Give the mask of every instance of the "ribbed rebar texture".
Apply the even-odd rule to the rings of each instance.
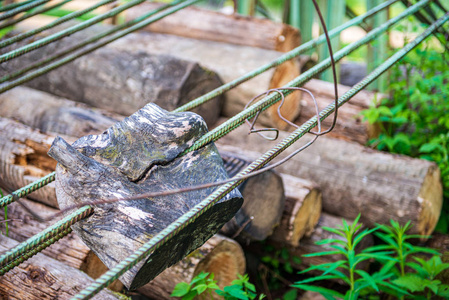
[[[115,267],[96,280],[96,282],[78,294],[72,299],[89,299],[104,288],[137,263],[159,247],[168,239],[175,235],[178,231],[191,222],[239,184],[239,180],[238,182],[225,184],[181,217],[139,249],[132,255],[120,263]],[[449,19],[449,13],[446,14],[430,26],[420,35],[414,40],[396,53],[372,72],[359,83],[338,99],[338,106],[342,105],[373,81],[414,48],[418,45]],[[316,117],[313,117],[288,137],[261,157],[251,164],[235,177],[245,175],[252,171],[260,168],[276,157],[314,127],[317,123]],[[335,109],[335,104],[333,103],[320,112],[320,119],[324,119],[332,113]]]

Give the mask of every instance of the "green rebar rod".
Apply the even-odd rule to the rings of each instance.
[[[0,276],[4,275],[6,273],[10,270],[19,265],[30,258],[56,242],[67,235],[72,232],[72,228],[67,228],[67,229],[57,234],[53,237],[40,243],[38,246],[28,251],[28,252],[12,261],[6,265],[0,268]]]
[[[222,186],[205,199],[175,221],[145,244],[134,253],[99,278],[91,285],[71,299],[89,299],[111,283],[120,276],[161,246],[165,242],[194,220],[236,187],[241,181],[237,181],[234,183],[229,183]],[[449,20],[449,13],[448,13],[430,26],[420,35],[413,41],[397,52],[383,63],[356,85],[338,99],[338,108],[348,101],[355,95],[376,79],[394,64],[401,59],[424,40],[430,36],[436,29]],[[253,171],[259,169],[275,158],[317,125],[317,118],[315,115],[280,143],[252,163],[236,176],[236,181],[241,176],[248,174]],[[323,120],[332,114],[335,110],[335,103],[332,103],[319,113],[319,118]]]
[[[6,196],[1,198],[0,201],[0,208],[4,207],[10,204],[15,201],[15,200],[26,196],[31,193],[52,182],[55,180],[55,172],[53,172],[36,181],[31,183],[26,186],[21,188]]]
[[[205,103],[206,102],[228,91],[242,83],[247,81],[266,71],[302,54],[325,42],[326,40],[325,35],[323,34],[317,38],[307,42],[284,54],[277,59],[258,68],[209,92],[175,109],[174,112],[178,112],[190,110]],[[391,0],[385,2],[378,6],[368,11],[364,14],[353,19],[344,24],[333,29],[328,32],[330,38],[337,36],[344,30],[352,26],[358,25],[370,17],[400,0]]]
[[[72,1],[73,0],[65,0],[50,6],[44,6],[34,10],[16,19],[12,19],[10,20],[0,24],[0,29],[16,24],[24,20],[36,15],[46,12]]]
[[[119,25],[112,28],[91,38],[86,39],[79,43],[62,51],[48,57],[13,73],[5,75],[0,80],[0,84],[6,81],[17,77],[25,73],[34,69],[53,62],[55,67],[45,69],[47,72],[73,60],[64,61],[60,63],[55,61],[56,59],[60,58],[97,41],[121,30],[136,24],[168,8],[179,4],[183,0],[179,0],[170,3],[145,14],[142,16],[135,19]],[[45,73],[39,72],[41,73],[35,73],[27,75],[29,77],[24,77],[13,82],[15,83],[7,84],[0,88],[0,93],[25,82],[41,75]],[[78,57],[88,53],[81,52]]]
[[[198,98],[183,106],[173,111],[176,112],[188,110],[201,104],[232,88],[231,84],[235,86],[239,84],[232,82],[228,83],[219,88],[211,92],[210,92],[203,96]],[[330,66],[330,58],[329,58],[324,62],[328,62],[325,64],[321,63],[301,75],[304,80],[304,81],[311,78],[321,70]],[[308,47],[312,47],[318,42],[318,38],[317,40],[311,41],[310,42],[302,45],[306,47],[299,46],[301,47],[295,48],[297,49],[305,51],[309,49]],[[413,10],[413,11],[418,8],[414,6],[406,10],[400,15],[399,15],[395,18],[391,19],[389,24],[390,24],[396,20],[397,21],[398,21],[400,16],[405,17],[405,13],[411,10]],[[293,54],[287,54],[289,55],[284,55],[280,57],[281,58],[276,61],[280,64],[286,60],[291,59]],[[246,79],[247,80],[255,76],[253,73],[257,73],[258,72],[259,74],[263,72],[263,69],[258,69],[251,73],[250,72],[247,76],[241,77]],[[373,11],[378,8],[387,5],[391,5],[391,4],[396,1],[388,1],[383,4],[372,10],[370,11]],[[235,116],[234,117],[234,118],[246,112],[256,105],[260,103],[259,101],[258,103],[257,103],[246,110]],[[8,89],[13,88],[8,86],[1,87],[0,89],[0,93]],[[240,122],[239,121],[237,126],[234,122],[233,126],[231,130],[236,128],[243,123],[244,119]],[[220,126],[215,129],[209,133],[213,135],[217,132],[217,128],[219,128],[220,127],[219,131],[223,129]],[[19,85],[26,81],[15,80],[16,84],[13,86]],[[41,187],[38,187],[34,189],[29,187],[28,191],[32,192],[32,191],[36,190]],[[2,203],[6,201],[7,200],[0,199],[0,208],[2,204]],[[363,16],[357,17],[361,19],[359,20],[365,19],[365,15],[361,15]],[[372,36],[375,31],[373,30],[374,31],[370,32],[367,36]],[[36,185],[42,184],[41,183],[41,182],[37,180]],[[270,64],[269,64],[262,68],[270,69],[266,66],[272,65]],[[324,43],[325,38],[323,35],[322,40]],[[335,30],[333,34],[338,34]],[[382,32],[388,29],[386,27]],[[343,53],[342,50],[341,51],[336,53]],[[36,74],[35,78],[36,77],[41,74]],[[304,78],[305,74],[310,74],[305,77]],[[34,185],[30,183],[27,187],[31,185]],[[243,78],[240,83],[244,81]],[[253,115],[257,112],[254,112],[252,116],[255,116]],[[343,27],[344,26],[341,26],[341,31]],[[373,35],[372,39],[376,37],[374,36]],[[240,80],[236,79],[235,82]],[[356,47],[353,47],[353,49],[356,49]],[[22,194],[22,197],[26,195]],[[9,195],[5,197],[9,197],[11,195]],[[345,48],[345,49],[349,47],[350,45]],[[429,1],[430,0],[427,0],[426,3]],[[421,7],[421,5],[417,7]],[[377,30],[378,34],[381,34],[378,32]],[[298,50],[294,50],[292,51],[296,51]],[[13,82],[9,83],[12,84]],[[12,202],[7,203],[8,204]],[[334,30],[330,31],[331,32]],[[359,45],[356,46],[358,47]]]
[[[65,231],[78,221],[87,217],[93,212],[93,208],[89,206],[85,206],[70,214],[38,234],[21,243],[0,256],[0,267],[4,267],[8,264],[19,258],[35,248],[40,246],[41,244]]]
[[[31,2],[35,1],[37,0],[26,0],[28,1],[24,1],[16,3],[12,3],[2,7],[0,7],[0,12],[6,11],[20,6],[25,5]]]
[[[158,15],[151,17],[146,20],[132,26],[124,30],[113,35],[109,36],[103,41],[99,42],[77,52],[65,57],[58,61],[52,63],[35,71],[23,76],[0,87],[0,93],[4,92],[12,88],[30,80],[61,66],[97,49],[122,37],[132,32],[142,28],[158,20],[183,8],[193,4],[202,0],[187,0],[163,12]]]
[[[184,151],[181,155],[197,150],[209,143],[215,141],[244,123],[244,121],[253,117],[260,111],[261,112],[281,100],[281,97],[278,92],[265,97],[253,105],[237,114],[218,126],[213,130],[208,132],[199,139],[189,148]],[[369,32],[364,37],[340,50],[334,54],[334,59],[336,63],[352,52],[376,38],[404,18],[419,10],[431,0],[423,0],[407,9],[397,16],[389,20],[385,23]],[[331,66],[331,60],[329,56],[328,58],[322,61],[312,68],[308,70],[285,85],[283,87],[297,87],[302,85],[313,77]],[[286,96],[293,92],[291,90],[286,90],[283,94]]]
[[[54,27],[61,24],[78,17],[106,4],[116,1],[117,0],[103,0],[94,5],[79,11],[74,12],[62,17],[57,19],[46,25],[17,35],[0,42],[0,48],[2,48],[24,39],[35,35],[46,30]]]
[[[20,7],[13,9],[9,10],[9,11],[4,13],[0,15],[0,21],[3,20],[4,20],[17,14],[25,11],[38,6],[45,3],[51,1],[49,0],[35,0],[37,1],[32,1],[32,2],[25,5],[21,5]]]
[[[74,33],[82,30],[106,19],[114,16],[128,9],[141,3],[147,0],[134,0],[123,5],[116,7],[112,9],[108,12],[97,16],[91,19],[85,21],[41,39],[19,48],[4,54],[0,56],[0,63],[19,57],[29,52],[39,48],[70,35]]]

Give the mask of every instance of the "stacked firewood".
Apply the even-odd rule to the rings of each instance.
[[[9,193],[55,170],[56,163],[46,153],[57,134],[72,142],[85,135],[98,134],[149,102],[154,102],[167,110],[171,110],[278,57],[281,51],[288,51],[299,45],[299,33],[289,26],[270,22],[209,12],[197,9],[186,9],[182,13],[170,16],[143,32],[132,34],[110,45],[28,83],[28,87],[18,87],[0,95],[0,187]],[[314,242],[328,237],[322,227],[338,226],[342,218],[353,219],[361,212],[364,225],[368,227],[394,219],[404,223],[410,220],[414,224],[413,233],[426,235],[432,232],[439,217],[442,203],[442,192],[438,167],[432,162],[379,152],[363,146],[376,130],[361,120],[359,112],[368,107],[378,95],[370,92],[361,92],[340,109],[337,125],[330,137],[320,137],[314,144],[279,167],[246,180],[239,188],[245,201],[237,215],[222,228],[221,232],[179,263],[161,273],[158,277],[138,291],[153,299],[167,299],[177,282],[190,280],[201,272],[213,272],[220,288],[227,285],[245,271],[245,255],[240,245],[265,240],[274,245],[286,247],[295,256],[324,250]],[[60,292],[73,295],[107,270],[98,257],[73,233],[0,279],[0,292],[22,299],[39,299],[56,295]],[[252,98],[268,89],[280,87],[301,73],[297,61],[290,61],[239,86],[196,110],[212,128],[243,109]],[[0,236],[2,251],[40,232],[52,222],[38,222],[28,212],[33,211],[46,218],[59,211],[54,185],[50,184],[8,207],[9,224],[9,239]],[[240,127],[216,142],[229,174],[234,175],[277,144],[254,134],[248,135],[248,128]],[[314,115],[313,104],[306,93],[294,93],[288,98],[281,114],[299,125]],[[321,107],[333,101],[333,85],[314,79],[303,86],[316,96]],[[262,124],[286,130],[290,128],[278,116],[274,106],[260,117]],[[1,65],[2,73],[28,65],[36,56],[24,55],[20,60]],[[75,34],[73,39],[65,39],[36,51],[38,57],[76,41]],[[263,33],[236,37],[232,34],[252,26]],[[287,150],[284,157],[311,139],[306,136]],[[130,11],[128,17],[134,16],[155,4],[146,3],[141,7]],[[299,269],[322,262],[311,258],[294,267]],[[123,285],[118,280],[108,288],[117,291],[123,290]],[[288,131],[280,131],[279,140],[288,136]],[[190,18],[201,21],[184,23],[191,15],[200,17]],[[116,296],[106,293],[98,299],[108,299]],[[349,88],[339,85],[339,91],[342,95]],[[203,23],[212,21],[220,25],[215,27]],[[25,285],[39,288],[23,289]]]

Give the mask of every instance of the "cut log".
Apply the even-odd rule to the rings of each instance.
[[[54,133],[77,137],[92,134],[99,134],[112,125],[117,121],[122,120],[124,117],[120,115],[106,112],[105,110],[97,109],[83,104],[58,97],[48,93],[26,87],[17,87],[4,93],[0,94],[0,117],[11,118],[16,120],[26,125],[42,131],[46,133]]]
[[[371,125],[367,122],[363,121],[363,116],[360,114],[362,110],[367,109],[387,96],[386,95],[364,90],[355,95],[350,101],[338,109],[338,118],[336,126],[329,136],[350,141],[358,142],[363,145],[367,144],[368,140],[378,135],[380,130],[374,125]],[[333,83],[328,82],[316,79],[312,79],[306,83],[303,87],[309,90],[315,97],[321,110],[334,101],[335,97]],[[307,121],[312,117],[316,115],[314,103],[310,96],[306,93],[302,93],[301,109],[301,113],[299,117],[294,123],[301,125]],[[338,93],[340,97],[351,88],[350,87],[338,84]],[[328,128],[332,123],[332,116],[323,121],[324,128]]]
[[[93,281],[88,275],[77,269],[66,265],[43,254],[39,253],[8,272],[0,277],[0,297],[3,299],[25,299],[30,300],[53,299],[70,299],[82,289],[93,283]],[[6,251],[16,246],[19,243],[0,234],[0,252]],[[92,299],[119,299],[121,298],[107,290],[103,290]]]
[[[243,237],[249,236],[248,240],[262,240],[268,237],[285,245],[296,246],[304,235],[311,232],[317,223],[321,212],[321,193],[316,184],[296,177],[284,174],[279,175],[271,170],[249,179],[246,184],[242,184],[239,188],[245,200],[242,208],[231,222],[228,222],[222,230],[227,235],[233,235],[239,227],[243,229]],[[226,169],[231,177],[255,160],[259,158],[260,153],[244,150],[230,145],[220,145],[219,150],[224,160]],[[259,229],[259,238],[255,238],[253,226]],[[264,179],[261,175],[274,177],[270,180]],[[254,220],[249,220],[250,216],[254,216]]]
[[[145,27],[145,30],[158,33],[163,33],[198,39],[248,46],[284,52],[290,51],[300,45],[300,35],[297,29],[289,25],[282,23],[274,22],[270,20],[233,14],[229,15],[205,9],[194,7],[188,7]],[[126,11],[125,16],[126,21],[132,20],[142,15],[147,12],[161,7],[164,4],[158,3],[143,3]]]
[[[108,270],[106,266],[101,262],[76,234],[71,233],[42,251],[43,254],[59,261],[73,268],[79,269],[94,279],[97,278]],[[8,213],[8,219],[12,219],[16,220],[9,223],[9,237],[19,242],[23,242],[44,230],[50,225],[55,222],[55,220],[43,222],[36,221],[23,206],[16,202],[8,205],[7,215]],[[55,215],[59,210],[50,207],[36,202],[25,199],[20,199],[19,201],[33,211],[38,213],[40,217],[47,218]],[[123,290],[123,285],[120,281],[116,280],[108,288],[114,291],[119,291]],[[0,219],[4,219],[4,209],[0,210]],[[6,231],[2,230],[3,234]]]
[[[272,171],[268,171],[248,179],[238,187],[244,199],[242,207],[232,219],[220,231],[227,236],[238,238],[239,241],[247,243],[251,241],[259,241],[264,240],[273,233],[274,228],[279,225],[285,201],[284,189],[281,177],[276,173]],[[233,177],[252,162],[247,158],[247,154],[242,156],[242,152],[232,151],[219,151],[224,161],[224,165],[230,177]]]
[[[279,57],[283,53],[252,47],[235,45],[209,41],[186,38],[171,35],[157,34],[144,32],[136,34],[129,35],[115,42],[110,46],[118,49],[137,52],[142,51],[153,54],[174,56],[180,59],[191,61],[197,61],[207,68],[216,72],[224,82],[229,82]],[[282,86],[299,75],[299,68],[296,60],[290,60],[276,68],[268,71],[242,84],[226,93],[223,114],[227,116],[232,116],[240,112],[251,99],[271,88],[276,88]],[[286,101],[281,110],[284,117],[293,121],[300,113],[300,92],[296,92],[286,97]],[[277,116],[277,106],[274,105],[259,117],[261,123],[285,129],[288,125]]]
[[[345,240],[342,236],[330,232],[323,229],[323,227],[339,228],[342,224],[342,218],[330,215],[326,213],[322,213],[319,222],[311,235],[301,240],[299,246],[289,249],[291,257],[295,256],[301,258],[301,264],[298,264],[293,261],[291,262],[293,267],[300,270],[305,269],[313,265],[317,265],[325,263],[329,263],[344,259],[343,256],[335,255],[330,255],[310,257],[302,257],[306,254],[328,251],[333,249],[325,245],[317,245],[316,242],[326,239],[330,239]],[[373,237],[369,235],[362,239],[356,248],[356,253],[374,244]],[[368,266],[367,260],[365,264],[362,263],[358,266],[364,269]],[[352,220],[346,220],[348,224],[352,224]],[[362,230],[367,227],[363,227],[359,230]]]
[[[404,224],[410,220],[414,225],[411,231],[414,234],[430,235],[435,227],[441,211],[442,203],[442,190],[439,167],[434,163],[424,160],[398,155],[394,155],[370,149],[355,143],[324,137],[320,137],[315,143],[279,167],[277,171],[316,182],[321,188],[323,195],[323,210],[353,220],[359,213],[363,214],[360,221],[369,227],[374,227],[376,223],[389,224],[390,218]],[[226,144],[253,151],[264,152],[273,147],[276,143],[265,140],[254,134],[248,136],[246,128],[240,127],[219,140],[217,144]],[[282,154],[280,158],[293,152],[298,146],[293,145]],[[304,136],[298,144],[302,145],[311,140],[311,136]],[[280,132],[280,140],[289,135],[285,132]]]
[[[165,270],[149,283],[137,290],[142,294],[153,299],[171,299],[170,296],[176,284],[180,282],[189,282],[197,275],[202,272],[213,273],[218,286],[222,289],[226,286],[230,286],[232,281],[238,278],[237,275],[245,273],[245,258],[243,250],[238,243],[233,240],[220,235],[215,235],[199,248],[173,266]],[[222,299],[217,297],[219,295],[214,295],[214,299]]]
[[[43,254],[59,261],[73,268],[80,269],[84,263],[90,250],[81,240],[78,236],[71,232],[68,236],[61,239],[56,243],[42,251]],[[45,229],[51,224],[55,222],[54,220],[45,222],[40,222],[34,219],[25,208],[16,202],[9,205],[7,211],[8,219],[14,219],[16,220],[9,223],[9,237],[19,242],[22,242],[39,233]],[[27,206],[30,210],[37,212],[42,218],[50,217],[57,213],[58,210],[36,202],[25,199],[20,199],[20,202]],[[0,219],[4,220],[4,210],[0,209]]]
[[[20,123],[6,118],[0,118],[0,186],[10,192],[29,184],[54,171],[57,163],[46,154],[55,136],[43,134]],[[30,194],[29,198],[35,200],[53,207],[57,207],[56,196],[54,188],[54,182]]]
[[[102,134],[86,136],[78,140],[71,146],[58,136],[54,141],[48,154],[58,161],[56,172],[56,186],[59,206],[64,207],[99,200],[125,198],[151,192],[163,191],[223,180],[228,178],[221,159],[214,145],[210,144],[198,150],[190,152],[178,158],[181,153],[208,131],[201,117],[193,113],[170,113],[151,103],[124,120],[115,124]],[[214,187],[187,193],[143,198],[138,200],[114,202],[95,207],[95,211],[92,216],[75,224],[71,227],[109,268],[116,265],[133,253],[155,235],[167,227],[213,192]],[[201,245],[221,228],[239,209],[243,201],[239,192],[235,189],[185,227],[179,230],[164,244],[156,250],[145,260],[140,262],[120,278],[127,288],[132,290],[143,286],[165,269],[177,262]]]
[[[317,185],[309,181],[285,174],[281,174],[284,185],[286,201],[280,225],[275,229],[273,234],[269,239],[293,247],[298,246],[302,238],[311,234],[317,224],[321,214],[322,202],[321,192]]]
[[[170,56],[166,53],[158,55],[143,51],[131,53],[130,51],[113,49],[109,47],[102,47],[94,52],[84,56],[70,63],[41,76],[27,83],[28,86],[60,96],[124,115],[130,115],[151,101],[168,110],[172,110],[181,105],[188,102],[221,85],[221,79],[213,72],[205,69],[194,61],[188,61]],[[53,43],[22,56],[18,59],[1,64],[0,71],[1,76],[20,69],[29,65],[46,56],[50,53],[54,53],[86,38],[86,32],[71,35],[70,39],[63,39]],[[222,103],[222,97],[217,97],[194,111],[202,115],[208,124],[212,125],[220,114]],[[105,26],[91,28],[91,34],[104,30]],[[12,49],[8,48],[2,49],[2,53]],[[22,45],[21,41],[15,47]]]

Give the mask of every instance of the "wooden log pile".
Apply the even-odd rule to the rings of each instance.
[[[149,102],[162,103],[169,111],[218,86],[223,82],[228,82],[276,58],[282,53],[299,45],[299,34],[294,29],[269,22],[205,12],[200,9],[188,9],[149,27],[150,31],[133,34],[109,46],[31,82],[29,86],[42,90],[19,87],[0,95],[0,187],[11,192],[55,170],[56,162],[46,155],[56,135],[62,136],[70,144],[83,136],[100,134]],[[237,188],[245,199],[242,207],[222,229],[202,246],[140,288],[138,292],[153,299],[167,299],[176,283],[189,280],[202,271],[214,273],[220,287],[228,285],[240,274],[245,272],[245,254],[240,246],[263,240],[277,247],[287,247],[293,256],[326,250],[314,243],[324,238],[337,238],[322,230],[323,226],[338,227],[342,217],[352,221],[361,211],[364,225],[371,228],[377,223],[387,224],[391,218],[405,224],[409,220],[414,223],[413,233],[426,235],[432,233],[441,211],[442,193],[438,167],[431,162],[378,152],[360,145],[376,134],[376,130],[362,122],[359,112],[384,96],[362,92],[341,108],[336,128],[332,133],[333,138],[321,137],[311,146],[278,168],[248,179]],[[72,295],[108,269],[77,235],[73,233],[44,251],[34,260],[29,261],[0,279],[0,294],[16,295],[20,298],[38,299],[30,289],[19,290],[13,286],[21,283],[17,278],[39,278],[26,283],[50,297],[56,293],[48,282],[65,286],[61,295]],[[279,87],[300,74],[296,60],[288,62],[226,93],[225,99],[217,99],[197,110],[211,126],[216,122],[220,113],[228,117],[240,112],[252,97],[270,88]],[[58,212],[54,183],[9,206],[8,217],[19,221],[9,222],[10,240],[0,236],[0,247],[10,247],[29,238],[49,225],[32,219],[30,209],[45,217]],[[240,127],[218,141],[217,147],[229,175],[233,176],[275,145]],[[307,94],[293,93],[282,114],[299,125],[314,115],[313,105]],[[333,85],[314,79],[303,85],[316,96],[321,108],[333,101]],[[274,107],[261,116],[261,122],[283,129],[288,127],[278,116]],[[336,261],[339,257],[326,256],[305,259],[293,267],[300,270],[313,264]],[[41,280],[40,274],[59,274],[51,268],[67,271],[76,278],[71,284],[50,275]],[[234,36],[230,32],[242,33],[231,26],[257,28],[264,35]],[[2,64],[3,72],[29,64],[36,56],[25,56],[16,64]],[[67,158],[65,144],[59,143],[62,152],[54,156],[64,163]],[[197,22],[185,23],[187,16],[182,14],[201,16]],[[123,290],[124,285],[118,281],[109,287],[117,292]],[[225,26],[207,27],[204,22],[216,22]],[[138,8],[129,11],[128,19],[140,12]],[[368,238],[359,247],[367,247],[373,242]],[[339,94],[344,93],[349,87],[339,86]],[[113,297],[107,290],[101,299]],[[73,194],[78,193],[70,184],[66,184]],[[167,181],[172,177],[153,174]],[[64,40],[53,47],[65,47]],[[287,137],[287,132],[280,131],[280,138]],[[299,143],[303,144],[311,139],[306,136]],[[148,8],[158,4],[144,3]],[[294,151],[295,144],[286,153]],[[206,35],[203,28],[210,28]],[[71,151],[75,158],[78,151]]]

